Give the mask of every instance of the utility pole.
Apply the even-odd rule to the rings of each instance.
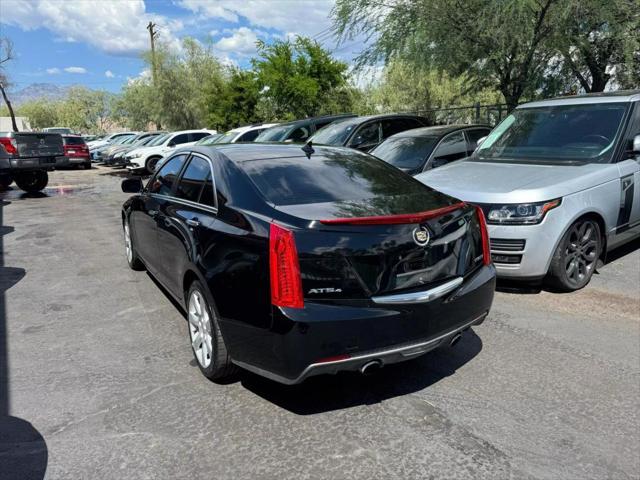
[[[152,80],[154,85],[156,85],[156,67],[155,44],[155,40],[159,34],[155,29],[157,25],[150,21],[149,22],[146,29],[149,31],[150,39],[151,52],[152,74]]]

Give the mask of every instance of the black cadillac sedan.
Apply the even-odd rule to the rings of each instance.
[[[362,372],[416,357],[440,345],[455,343],[463,330],[483,322],[492,304],[496,273],[490,259],[488,239],[482,211],[431,189],[384,162],[361,152],[345,148],[255,144],[231,144],[214,147],[190,146],[173,153],[143,187],[139,177],[123,180],[123,191],[136,194],[123,204],[122,214],[127,260],[132,269],[147,269],[187,312],[189,339],[201,371],[212,380],[227,376],[238,366],[285,384],[297,383],[312,375],[349,370]]]

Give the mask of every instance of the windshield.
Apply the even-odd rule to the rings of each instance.
[[[359,123],[351,122],[339,121],[334,122],[323,128],[313,135],[310,140],[315,144],[326,145],[336,145],[340,146],[344,144],[351,133]]]
[[[153,146],[161,144],[168,138],[170,134],[166,132],[166,134],[159,135],[149,142],[146,146]]]
[[[195,143],[195,145],[210,145],[216,143],[216,142],[219,138],[223,136],[222,134],[213,134],[203,138]]]
[[[232,130],[221,135],[215,142],[216,144],[229,143],[238,135],[238,131]]]
[[[517,109],[495,128],[477,150],[474,160],[506,161],[540,161],[556,163],[575,162],[603,163],[608,162],[613,154],[615,144],[628,103],[599,103],[601,104],[563,105]]]
[[[286,126],[279,126],[270,128],[265,130],[259,134],[255,141],[256,142],[281,142],[285,140],[287,135],[292,128],[291,124]]]
[[[425,160],[431,153],[437,142],[438,137],[434,136],[406,137],[402,137],[392,138],[388,139],[371,152],[371,154],[401,169],[412,170],[419,168]]]
[[[115,144],[123,144],[129,140],[133,137],[133,135],[130,135],[126,136],[122,136],[117,138],[113,141],[110,143]]]

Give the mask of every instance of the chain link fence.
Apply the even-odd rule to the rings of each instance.
[[[482,105],[478,103],[469,106],[451,107],[406,112],[423,116],[429,119],[433,125],[460,124],[486,124],[493,127],[506,117],[508,110],[506,104]]]

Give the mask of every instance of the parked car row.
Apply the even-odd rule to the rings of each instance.
[[[562,291],[583,288],[608,250],[640,235],[640,197],[635,187],[640,181],[640,92],[620,92],[536,102],[520,106],[490,133],[485,126],[424,127],[416,117],[404,116],[405,125],[419,125],[394,132],[384,116],[342,118],[313,134],[304,145],[257,143],[227,144],[201,142],[171,151],[145,185],[139,176],[123,180],[122,190],[135,194],[123,204],[122,215],[126,257],[131,269],[146,268],[187,311],[189,341],[200,369],[209,379],[223,379],[240,367],[285,384],[299,383],[310,376],[347,370],[365,372],[416,357],[438,346],[455,344],[463,331],[484,321],[492,305],[496,276],[535,278],[549,277]],[[272,138],[281,141],[297,125],[288,125]],[[372,154],[346,147],[373,148]],[[321,140],[338,146],[320,146]]]

